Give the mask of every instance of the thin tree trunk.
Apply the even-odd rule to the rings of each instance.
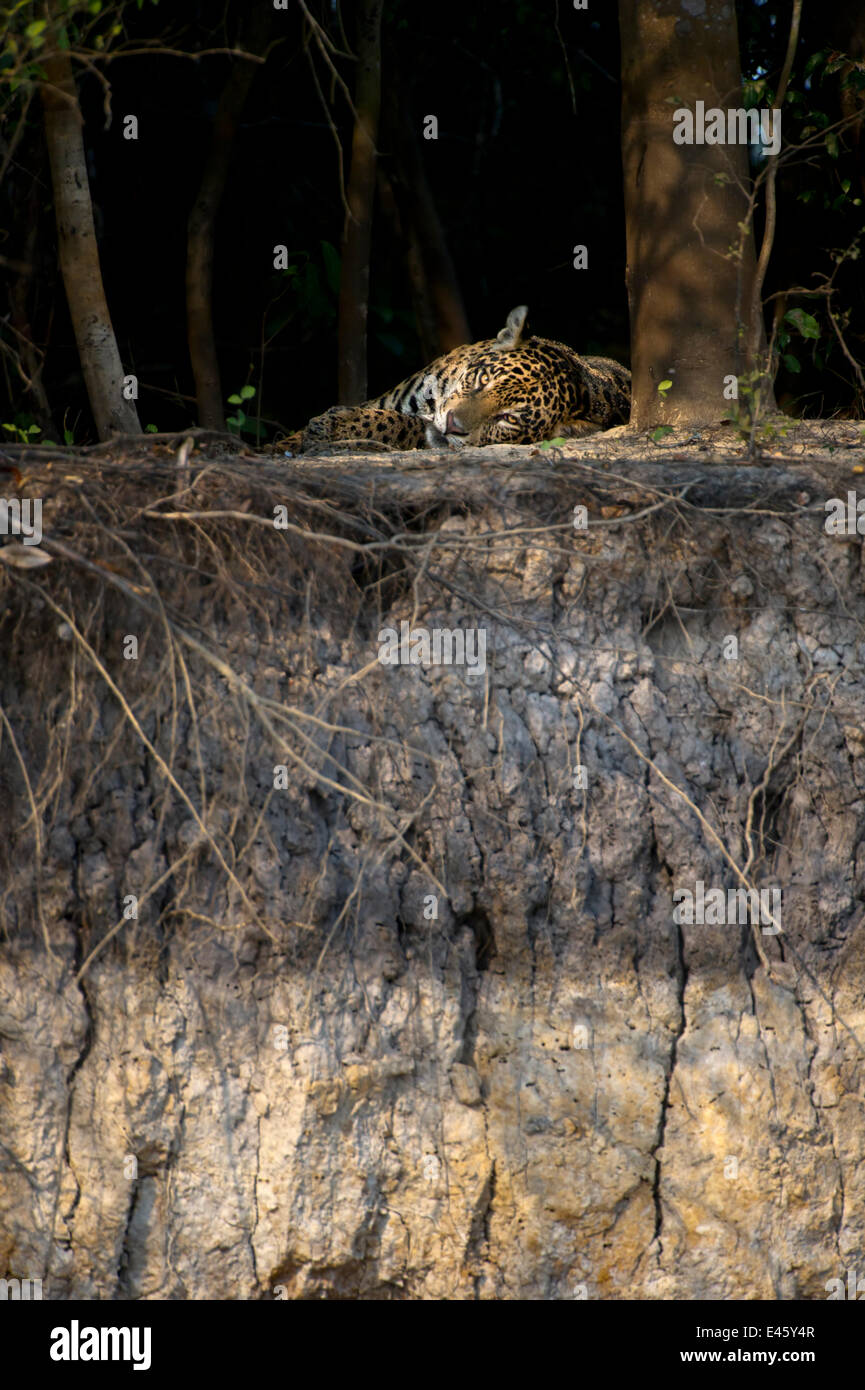
[[[752,370],[758,368],[758,358],[764,327],[762,312],[762,292],[774,241],[777,219],[776,179],[778,164],[776,155],[769,155],[764,185],[765,193],[765,225],[751,290],[751,303],[749,319],[748,365]],[[791,21],[786,54],[774,101],[774,107],[780,111],[782,107],[798,42],[803,0],[793,0]]]
[[[32,412],[44,439],[55,435],[56,428],[42,378],[44,354],[36,345],[30,315],[31,292],[35,277],[38,252],[40,214],[44,185],[42,178],[34,177],[29,192],[26,209],[26,231],[20,254],[21,267],[12,282],[9,294],[10,324],[16,334],[16,349],[20,359],[19,372],[29,396]]]
[[[386,113],[387,140],[393,145],[395,156],[391,179],[407,242],[407,268],[412,285],[416,316],[428,335],[432,329],[431,358],[471,341],[470,329],[460,286],[433,194],[427,177],[421,142],[402,80],[397,75],[389,85]]]
[[[41,88],[58,234],[59,262],[85,383],[99,439],[107,440],[115,433],[141,433],[136,405],[122,396],[124,373],[104,291],[84,151],[83,124],[68,52],[59,48],[52,37],[40,59],[47,78]]]
[[[422,359],[428,363],[444,351],[439,345],[438,330],[419,247],[416,238],[409,233],[404,225],[394,188],[384,168],[380,165],[377,178],[379,209],[390,225],[393,241],[400,249],[405,265],[414,312],[416,330]]]
[[[865,9],[860,5],[849,5],[833,17],[829,32],[829,39],[840,51],[846,53],[853,61],[845,65],[841,73],[840,107],[842,116],[852,122],[848,130],[848,137],[851,143],[861,188],[865,195],[865,142],[862,138],[863,122],[865,118],[865,95],[860,87],[852,80],[856,63],[861,63],[865,57]]]
[[[742,107],[741,82],[735,12],[727,0],[706,0],[698,14],[651,0],[619,0],[623,88],[623,154],[628,267],[627,276],[631,316],[633,393],[631,423],[641,429],[661,423],[692,425],[720,421],[730,404],[724,396],[724,377],[740,375],[749,338],[755,259],[752,228],[741,238],[740,224],[748,211],[749,178],[746,145],[674,144],[674,109],[704,101],[706,109]],[[665,379],[673,382],[664,400],[656,388]],[[742,255],[730,258],[729,251],[741,243]]]
[[[376,178],[376,150],[381,98],[381,21],[383,0],[363,0],[358,9],[357,32],[357,73],[355,93],[356,118],[353,133],[351,166],[347,191],[348,212],[344,224],[338,321],[338,400],[343,405],[357,404],[367,398],[367,330],[372,220]]]
[[[250,60],[237,59],[222,91],[214,123],[210,148],[198,193],[188,219],[186,287],[187,340],[195,384],[199,423],[203,428],[225,430],[223,395],[215,338],[212,307],[213,270],[216,220],[226,185],[239,119],[258,65]],[[273,10],[260,7],[253,12],[248,36],[242,45],[257,54],[266,44]]]

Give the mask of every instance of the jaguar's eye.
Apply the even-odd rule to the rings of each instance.
[[[490,377],[490,371],[487,369],[481,369],[478,373],[476,379],[476,387],[480,388],[488,384]]]

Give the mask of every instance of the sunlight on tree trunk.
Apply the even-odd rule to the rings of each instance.
[[[739,144],[674,144],[674,111],[685,106],[694,112],[697,100],[724,111],[743,106],[735,10],[727,0],[705,0],[698,18],[689,7],[648,0],[619,0],[622,53],[623,107],[622,120],[629,300],[631,316],[633,391],[631,423],[637,427],[708,424],[722,419],[731,402],[724,397],[725,379],[743,372],[755,269],[752,228],[741,238],[740,223],[747,213],[749,181],[747,146]],[[666,380],[672,383],[663,399],[657,388]]]
[[[355,92],[356,119],[353,133],[351,166],[347,191],[348,214],[344,224],[338,321],[338,401],[344,405],[355,404],[367,398],[367,330],[372,219],[376,179],[376,146],[381,98],[381,21],[383,0],[364,0],[358,7],[357,32],[357,74]]]
[[[81,115],[68,52],[57,47],[53,38],[40,59],[47,78],[41,89],[56,215],[60,267],[85,383],[99,439],[105,440],[115,433],[141,433],[141,428],[134,402],[122,397],[124,372],[106,300],[99,259],[85,157]]]

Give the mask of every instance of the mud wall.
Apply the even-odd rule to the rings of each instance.
[[[865,1184],[863,943],[865,634],[861,538],[826,535],[820,505],[833,482],[793,468],[723,470],[682,463],[626,475],[504,452],[453,472],[396,461],[273,469],[199,464],[180,504],[169,466],[100,467],[30,480],[45,498],[45,568],[3,571],[0,794],[2,845],[0,1263],[11,1277],[42,1277],[47,1298],[826,1298],[825,1284],[862,1261]],[[381,664],[378,634],[405,622],[425,631],[484,631],[485,667]],[[771,921],[705,921],[708,893],[745,886],[775,894]]]

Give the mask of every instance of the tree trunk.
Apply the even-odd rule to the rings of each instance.
[[[845,138],[853,148],[860,186],[865,195],[865,143],[862,138],[863,118],[865,111],[865,93],[853,82],[854,63],[861,63],[865,57],[865,9],[853,6],[845,8],[831,18],[828,34],[831,43],[853,60],[843,69],[840,99],[841,115],[852,123]]]
[[[9,293],[9,322],[16,335],[16,348],[19,358],[19,373],[26,387],[31,411],[44,439],[55,437],[56,427],[42,377],[45,353],[36,343],[30,310],[32,290],[36,276],[39,247],[40,209],[44,193],[44,176],[46,169],[41,170],[43,178],[33,177],[26,203],[26,229],[20,251],[21,268],[12,280]],[[44,166],[44,157],[38,162]]]
[[[221,96],[214,123],[210,149],[198,193],[189,216],[186,275],[186,301],[188,346],[195,382],[199,421],[202,428],[225,430],[222,387],[215,341],[212,308],[212,289],[216,219],[225,188],[239,119],[258,65],[249,60],[237,59],[234,64]],[[255,53],[265,46],[273,10],[258,8],[253,14],[248,37],[244,37],[244,46]]]
[[[351,165],[347,195],[348,212],[344,225],[338,317],[338,400],[343,406],[359,403],[367,398],[367,330],[372,219],[376,177],[376,148],[381,98],[381,20],[383,0],[364,0],[359,7],[357,26],[357,73],[355,95],[356,119],[353,132]]]
[[[122,396],[124,372],[105,295],[95,231],[83,141],[83,123],[68,53],[49,40],[41,60],[47,78],[41,89],[56,216],[60,267],[85,383],[99,439],[108,440],[113,433],[141,433],[136,405]]]
[[[426,169],[414,116],[406,97],[403,81],[397,76],[389,83],[386,104],[386,135],[395,152],[391,174],[392,185],[406,239],[406,261],[421,338],[429,338],[429,359],[470,341],[471,335],[461,290],[434,197],[426,175]]]
[[[733,144],[675,144],[673,110],[703,101],[706,109],[742,106],[736,13],[726,0],[706,0],[699,18],[654,0],[619,0],[623,91],[623,152],[633,385],[631,424],[643,429],[661,423],[696,425],[719,421],[730,405],[724,396],[724,378],[742,372],[755,263],[752,228],[747,231],[740,261],[728,254],[740,241],[740,223],[747,213],[748,163],[746,146]],[[674,383],[663,400],[657,388],[666,378]]]
[[[423,361],[430,362],[442,353],[443,349],[439,345],[438,330],[419,247],[412,228],[407,228],[404,224],[394,187],[383,166],[379,164],[377,178],[377,186],[380,212],[389,224],[391,236],[402,257],[405,267],[414,313],[416,331]]]

